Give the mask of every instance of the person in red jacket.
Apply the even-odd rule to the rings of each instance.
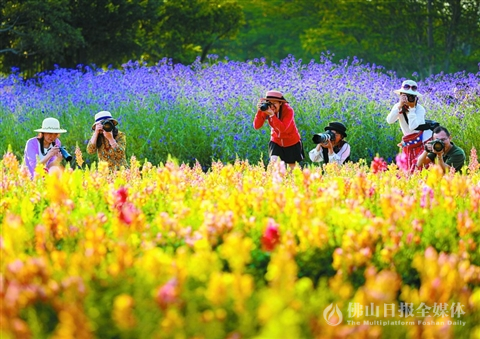
[[[266,92],[265,98],[261,98],[257,106],[258,110],[253,121],[253,125],[255,129],[260,129],[264,124],[267,121],[271,129],[271,138],[269,144],[269,151],[270,161],[276,161],[279,159],[285,162],[292,169],[300,162],[304,160],[304,153],[300,135],[296,126],[294,118],[294,111],[286,100],[281,92],[272,90]]]

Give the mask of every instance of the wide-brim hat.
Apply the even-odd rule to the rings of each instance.
[[[404,81],[403,82],[401,88],[397,90],[394,90],[394,94],[395,93],[399,95],[402,93],[414,95],[420,97],[424,96],[417,91],[418,87],[417,83],[415,81],[411,80],[406,80]],[[415,87],[415,90],[411,88]]]
[[[108,120],[112,121],[115,126],[118,124],[118,121],[112,117],[112,114],[108,111],[99,111],[95,116],[95,121],[92,126],[92,130],[96,129],[95,128],[96,123],[97,123],[103,120]]]
[[[60,124],[58,120],[54,118],[47,118],[43,120],[42,124],[42,128],[34,130],[35,132],[48,133],[59,133],[59,134],[68,132],[66,131],[68,130],[62,129],[60,128]]]
[[[324,128],[325,131],[329,130],[333,130],[339,133],[345,137],[347,137],[346,131],[347,129],[345,125],[343,123],[339,122],[330,122],[329,125]]]
[[[288,103],[288,101],[286,100],[281,92],[273,90],[266,92],[265,99],[270,100],[275,100]]]

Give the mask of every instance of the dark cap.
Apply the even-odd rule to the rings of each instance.
[[[346,131],[347,129],[343,123],[339,122],[330,122],[329,125],[324,128],[326,132],[328,130],[333,130],[339,133],[345,137],[347,137]]]

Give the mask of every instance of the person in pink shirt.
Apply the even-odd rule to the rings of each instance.
[[[67,133],[65,129],[60,128],[60,124],[57,119],[49,117],[43,120],[42,124],[42,128],[33,131],[40,133],[36,137],[29,139],[26,144],[24,152],[24,163],[28,169],[33,178],[38,161],[42,164],[47,172],[51,167],[58,166],[63,158],[60,150],[61,144],[59,138],[60,134]]]
[[[257,105],[258,110],[253,121],[253,127],[258,130],[267,122],[271,130],[271,136],[269,144],[269,153],[270,161],[276,161],[279,159],[287,164],[292,169],[300,162],[304,160],[304,152],[301,138],[294,120],[294,111],[280,91],[271,90],[266,93],[265,98],[261,98]]]

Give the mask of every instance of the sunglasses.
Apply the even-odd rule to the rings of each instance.
[[[407,90],[411,90],[410,89],[414,91],[418,90],[417,89],[417,86],[413,85],[414,86],[411,86],[407,84],[405,84],[404,86],[403,84],[403,89]]]

